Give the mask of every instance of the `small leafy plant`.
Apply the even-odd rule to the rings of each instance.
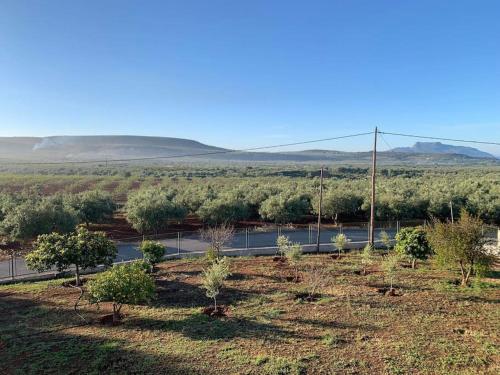
[[[409,258],[411,262],[412,268],[415,268],[417,260],[426,260],[432,253],[432,249],[427,239],[426,232],[422,227],[417,227],[415,228],[403,228],[396,236],[396,243],[395,250],[403,257]]]
[[[384,271],[386,277],[388,278],[390,285],[389,293],[392,294],[395,292],[393,287],[396,276],[399,269],[399,262],[401,258],[398,253],[393,253],[388,255],[384,259],[382,263],[382,267]]]
[[[113,323],[118,322],[121,318],[120,312],[123,304],[138,304],[150,301],[154,295],[155,291],[155,284],[153,278],[146,273],[144,267],[144,262],[137,262],[129,264],[115,265],[109,270],[98,275],[87,283],[88,299],[91,304],[98,304],[102,302],[113,302]]]
[[[332,237],[331,241],[333,242],[335,247],[338,251],[339,257],[341,256],[341,251],[343,251],[346,247],[347,245],[350,241],[345,234],[341,233],[340,233],[333,237]]]
[[[373,264],[373,249],[371,245],[367,244],[362,251],[361,254],[362,273],[366,276],[367,272],[367,268]]]
[[[303,256],[302,248],[300,244],[296,243],[289,245],[285,253],[285,256],[289,263],[292,267],[294,270],[294,280],[297,281],[299,280],[299,266]]]
[[[223,257],[213,263],[203,272],[202,279],[202,286],[206,291],[206,296],[214,300],[214,312],[217,311],[217,297],[219,294],[221,289],[224,285],[224,281],[231,275],[229,259],[227,257]]]
[[[144,259],[151,267],[152,270],[156,264],[162,261],[165,254],[165,246],[159,242],[152,241],[146,240],[141,243],[139,250],[144,254]]]

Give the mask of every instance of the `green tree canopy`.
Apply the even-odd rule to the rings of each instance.
[[[141,233],[152,231],[156,234],[161,230],[166,228],[170,220],[182,220],[186,214],[186,209],[173,200],[170,193],[160,188],[146,188],[138,191],[130,195],[127,201],[126,208],[127,221],[131,224],[134,229]]]
[[[103,232],[91,232],[80,226],[75,232],[67,234],[52,233],[40,235],[34,243],[34,250],[27,255],[25,259],[28,268],[41,272],[49,270],[54,266],[60,271],[67,270],[70,266],[74,265],[76,269],[76,283],[80,286],[80,270],[95,267],[102,264],[107,266],[111,265],[117,254],[117,250],[113,241],[109,240]]]
[[[403,228],[397,233],[395,250],[402,256],[410,258],[412,262],[412,268],[414,268],[417,260],[426,260],[432,253],[432,249],[428,241],[425,229],[421,227],[414,228]]]
[[[107,218],[111,217],[116,209],[116,206],[109,194],[96,190],[91,191],[86,191],[79,194],[66,196],[65,199],[66,203],[75,211],[80,222],[84,222],[87,226],[91,223],[99,223]]]

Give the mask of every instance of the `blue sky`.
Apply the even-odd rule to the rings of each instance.
[[[383,130],[500,141],[500,1],[271,1],[188,1],[39,1],[3,0],[0,4],[0,136],[39,136],[69,134],[138,134],[189,138],[220,146],[239,148],[327,137],[366,131],[378,124]],[[348,141],[319,143],[316,148],[354,150],[367,149],[372,141],[367,137]],[[410,144],[412,140],[385,136],[392,147]],[[482,149],[500,154],[497,146]]]

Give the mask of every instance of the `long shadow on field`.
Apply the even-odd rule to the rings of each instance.
[[[346,323],[334,321],[326,321],[310,319],[292,318],[294,319],[280,319],[282,320],[292,322],[296,324],[302,325],[307,326],[305,325],[310,325],[321,328],[326,329],[330,329],[334,328],[355,330],[374,331],[381,329],[373,325],[361,323],[357,324]]]
[[[152,305],[159,307],[203,307],[209,305],[212,300],[205,296],[205,292],[200,286],[191,284],[178,280],[157,280],[157,297]],[[221,304],[232,304],[245,299],[254,294],[235,288],[225,287],[219,298]]]
[[[245,319],[228,318],[222,319],[212,318],[200,313],[196,313],[181,320],[161,320],[144,318],[131,320],[126,321],[125,326],[129,328],[136,328],[142,330],[148,329],[152,330],[169,331],[178,332],[191,339],[198,340],[213,340],[238,338],[257,338],[271,340],[271,341],[292,338],[299,339],[305,337],[295,332],[289,331],[275,325],[262,323],[253,320]]]
[[[18,373],[29,374],[55,373],[53,374],[86,373],[103,374],[107,373],[124,374],[195,374],[201,372],[182,363],[181,359],[169,354],[158,354],[154,347],[137,349],[138,341],[123,340],[123,335],[114,339],[114,331],[122,329],[118,327],[83,326],[71,309],[48,307],[43,303],[24,296],[3,294],[0,299],[0,374]]]

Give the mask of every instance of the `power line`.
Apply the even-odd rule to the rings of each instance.
[[[398,136],[416,138],[427,139],[438,140],[449,141],[467,143],[483,144],[500,146],[500,142],[495,142],[479,141],[475,140],[457,139],[438,137],[426,136],[407,134],[399,133],[385,132],[381,131],[378,133],[382,134]]]
[[[383,132],[379,132],[381,138],[388,148],[389,149],[387,151],[391,152],[393,148],[388,142],[383,135],[384,134],[380,134]]]
[[[373,134],[373,132],[363,132],[365,133],[360,133],[334,137],[311,140],[291,143],[272,145],[249,148],[234,150],[223,150],[200,153],[174,155],[150,157],[118,159],[112,159],[76,161],[52,162],[19,162],[9,163],[9,165],[54,165],[77,164],[86,164],[119,162],[140,161],[168,159],[202,156],[247,152],[284,147],[297,145],[301,145],[327,141],[349,138]]]

